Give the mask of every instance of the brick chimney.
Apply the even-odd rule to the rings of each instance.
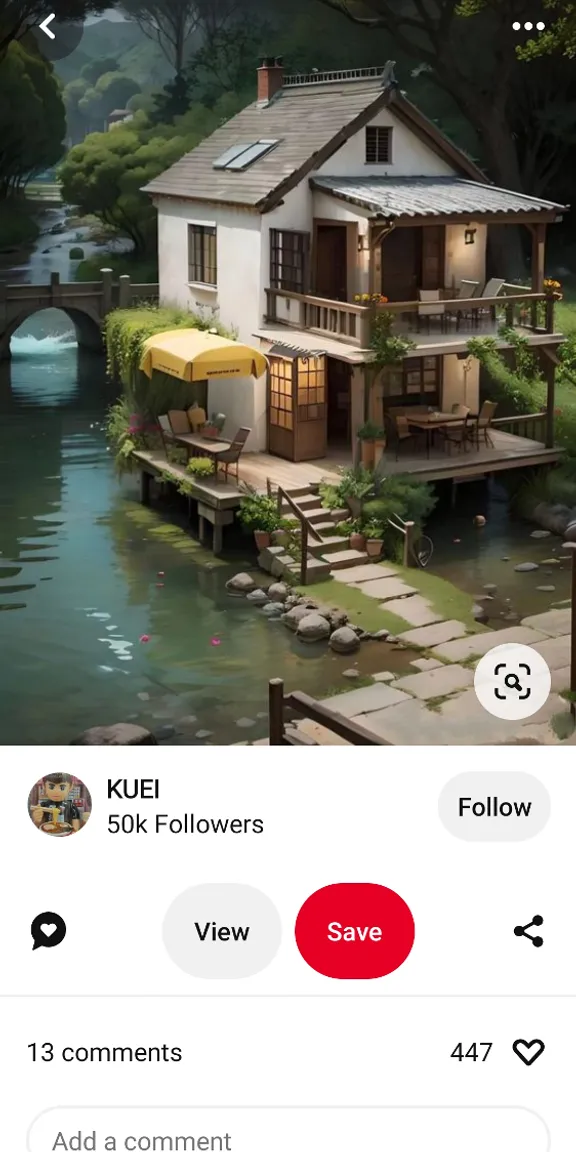
[[[270,102],[277,93],[281,90],[283,83],[283,78],[284,70],[282,57],[264,57],[257,71],[257,98],[258,104],[264,106]]]

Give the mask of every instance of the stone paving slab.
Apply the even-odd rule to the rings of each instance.
[[[339,745],[351,747],[348,742],[329,729],[321,725],[316,722],[306,718],[297,722],[297,726],[299,731],[314,740],[321,745]]]
[[[390,576],[396,576],[397,574],[394,570],[383,565],[373,564],[356,565],[349,568],[336,569],[332,574],[335,580],[348,584],[352,583],[356,584],[384,578]]]
[[[491,716],[481,707],[473,689],[468,689],[457,697],[450,699],[437,710],[430,710],[420,701],[414,700],[354,718],[370,731],[374,732],[387,741],[398,746],[439,746],[494,745],[513,742],[517,739],[537,739],[539,743],[559,743],[548,722],[554,714],[566,711],[570,707],[565,701],[553,693],[540,711],[524,721],[505,721]]]
[[[569,607],[562,609],[553,609],[540,614],[527,617],[521,621],[522,625],[533,628],[544,633],[549,636],[557,636],[569,634],[571,629],[571,611]]]
[[[560,636],[546,639],[541,642],[533,645],[536,651],[542,655],[549,667],[551,671],[561,668],[570,663],[570,636]]]
[[[461,661],[473,656],[481,656],[492,649],[502,644],[513,643],[530,645],[535,647],[538,643],[547,639],[546,635],[536,630],[522,626],[516,626],[507,629],[470,635],[437,644],[433,649],[433,654],[453,662]],[[400,638],[408,638],[409,633]]]
[[[553,692],[559,693],[569,689],[570,685],[570,680],[571,670],[569,665],[551,670],[551,687]]]
[[[373,711],[386,709],[392,705],[408,700],[408,695],[383,683],[375,683],[370,686],[339,694],[323,701],[324,706],[332,711],[349,718],[358,716]]]
[[[392,576],[384,579],[369,581],[359,585],[352,583],[350,587],[357,587],[366,595],[379,600],[390,600],[399,597],[415,594],[417,590],[396,576]]]
[[[461,621],[449,620],[427,626],[410,630],[400,634],[399,639],[405,642],[424,648],[430,648],[436,645],[455,640],[466,635],[466,627]]]
[[[444,665],[435,669],[401,677],[397,682],[401,690],[408,692],[421,700],[427,700],[438,697],[447,696],[452,692],[461,691],[468,688],[473,684],[474,674],[470,669],[456,665]]]
[[[372,674],[372,679],[377,682],[387,683],[397,679],[394,673],[390,671],[383,671],[381,672]]]
[[[393,613],[415,627],[429,625],[441,621],[442,616],[432,611],[430,603],[422,595],[418,594],[395,600],[388,600],[380,605],[382,609]]]
[[[442,662],[432,658],[421,658],[411,661],[411,665],[419,670],[424,672],[434,670],[432,669],[443,667]]]

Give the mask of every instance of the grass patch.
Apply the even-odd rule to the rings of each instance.
[[[369,676],[360,676],[356,678],[340,685],[333,686],[322,694],[322,699],[326,699],[332,697],[352,691],[358,688],[362,688],[372,686],[374,682],[373,678]]]
[[[386,629],[393,634],[407,630],[409,626],[404,619],[379,607],[378,602],[367,596],[357,589],[335,580],[329,580],[302,587],[296,587],[295,591],[324,605],[341,608],[347,613],[351,623],[358,625],[367,631],[373,632]]]
[[[412,568],[407,569],[386,560],[386,565],[391,568],[402,578],[430,602],[432,610],[445,619],[452,619],[462,622],[469,633],[477,633],[491,631],[487,627],[477,622],[472,615],[472,608],[476,600],[472,595],[458,589],[450,582],[425,570]]]

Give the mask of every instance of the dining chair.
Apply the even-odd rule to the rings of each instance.
[[[431,319],[438,319],[442,330],[444,330],[446,317],[446,311],[444,303],[440,299],[440,289],[432,290],[419,290],[419,300],[417,313],[418,323],[418,331],[421,327],[422,319],[426,322],[427,330],[430,331],[430,323]]]
[[[225,482],[227,482],[229,469],[235,467],[236,482],[239,479],[238,472],[239,459],[251,431],[251,428],[241,427],[237,432],[229,447],[228,451],[219,455],[216,462],[216,468],[221,464],[224,466]]]
[[[193,405],[188,409],[186,414],[189,422],[190,428],[193,434],[197,434],[205,423],[207,418],[205,410],[197,405]]]
[[[470,408],[460,403],[453,403],[451,407],[451,414],[459,416],[463,418],[469,415],[470,411]]]
[[[401,445],[410,441],[416,443],[416,434],[410,427],[408,419],[406,415],[397,414],[394,419],[395,448],[396,460],[399,458],[399,450]]]
[[[480,437],[482,435],[487,446],[494,447],[493,441],[490,435],[490,429],[497,407],[497,403],[492,401],[486,400],[482,405],[478,416],[477,425],[477,443],[479,447]]]
[[[444,442],[445,447],[450,446],[450,452],[452,449],[453,444],[458,451],[467,451],[468,443],[468,437],[467,432],[468,426],[469,410],[465,408],[465,414],[461,422],[456,422],[451,426],[449,423],[440,429]]]
[[[171,430],[176,435],[184,435],[189,434],[191,430],[187,412],[183,410],[169,410],[167,415]]]

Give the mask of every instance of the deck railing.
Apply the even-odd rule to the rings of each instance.
[[[308,539],[311,534],[317,542],[322,542],[322,536],[307,519],[302,510],[282,487],[278,486],[276,495],[278,511],[281,516],[284,509],[284,503],[286,503],[295,517],[300,527],[296,530],[297,534],[293,538],[297,539],[300,552],[300,582],[302,586],[306,586],[308,579]],[[267,485],[268,495],[272,494],[271,484],[269,479]]]
[[[353,720],[346,718],[331,710],[319,701],[297,690],[285,696],[283,679],[271,679],[269,683],[269,744],[273,746],[314,743],[302,734],[292,737],[286,726],[285,710],[289,710],[298,715],[312,720],[353,745],[384,745],[389,746],[389,742],[362,727]]]
[[[445,299],[439,301],[443,314],[434,315],[418,314],[423,302],[418,300],[388,303],[375,305],[375,312],[391,314],[397,321],[396,330],[416,333],[443,332],[448,336],[482,334],[483,325],[499,323],[507,327],[527,330],[548,335],[554,332],[554,299],[542,293],[537,293],[512,285],[505,285],[506,291],[502,295],[486,298],[481,297]],[[267,321],[306,330],[363,348],[369,347],[371,321],[374,314],[374,309],[371,305],[335,301],[310,295],[267,288]]]
[[[546,427],[547,415],[545,411],[531,414],[500,417],[492,420],[491,426],[497,430],[516,436],[544,443],[546,442]]]

